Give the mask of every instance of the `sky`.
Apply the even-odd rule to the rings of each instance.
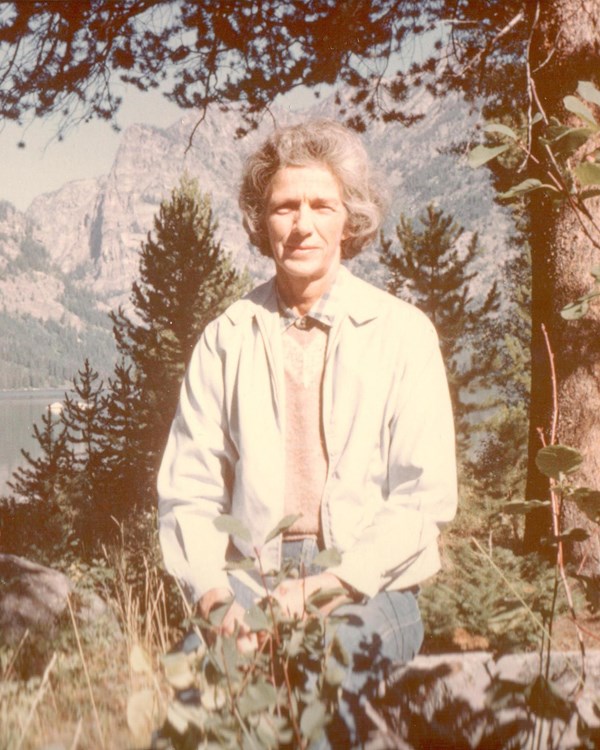
[[[122,133],[115,132],[110,123],[96,120],[89,123],[82,123],[72,129],[62,142],[56,139],[57,120],[37,120],[24,129],[8,121],[0,124],[0,200],[7,200],[20,210],[25,211],[33,199],[40,194],[55,191],[69,181],[100,176],[108,173],[115,157],[123,130],[136,122],[167,128],[188,112],[171,103],[161,94],[155,91],[144,93],[132,87],[127,87],[123,92],[123,102],[117,118]],[[286,104],[294,109],[303,107],[314,101],[312,92],[299,90],[285,98]],[[18,148],[19,141],[25,141],[25,148]]]
[[[50,120],[35,120],[29,127],[23,128],[7,121],[0,125],[0,200],[7,200],[20,210],[24,211],[34,197],[42,193],[54,191],[69,181],[103,175],[108,173],[119,145],[121,133],[115,132],[110,124],[99,120],[79,124],[68,133],[64,141],[56,140],[57,121]],[[152,124],[162,128],[172,125],[184,112],[157,92],[143,93],[129,86],[117,119],[122,130],[134,123]],[[26,142],[26,148],[17,148],[20,141]]]

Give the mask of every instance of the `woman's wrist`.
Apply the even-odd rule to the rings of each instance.
[[[207,619],[211,611],[215,608],[232,600],[232,593],[229,589],[222,587],[210,589],[201,596],[196,605],[196,610],[201,617]]]

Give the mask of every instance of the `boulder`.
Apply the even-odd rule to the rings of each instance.
[[[90,591],[77,591],[69,578],[60,572],[15,555],[0,554],[0,643],[16,644],[27,630],[40,634],[51,635],[62,617],[67,615],[67,598],[72,597],[73,608],[78,620],[87,625],[105,621],[119,630],[114,615],[101,597]]]
[[[540,656],[536,653],[511,654],[498,658],[487,652],[461,653],[418,657],[397,672],[385,687],[380,701],[367,707],[378,730],[368,746],[368,750],[382,750],[386,748],[479,748],[529,747],[534,737],[539,739],[538,747],[568,750],[585,747],[600,747],[600,650],[588,650],[583,661],[580,653],[552,652],[547,671],[545,660],[540,674]],[[581,680],[583,663],[586,680]]]
[[[0,640],[6,643],[14,643],[21,639],[26,629],[45,632],[53,630],[67,606],[67,598],[73,591],[73,585],[67,576],[60,572],[14,555],[0,553]]]

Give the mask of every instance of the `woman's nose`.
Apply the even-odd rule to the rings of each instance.
[[[310,207],[305,204],[301,204],[296,213],[294,225],[294,230],[301,234],[309,234],[312,229],[312,219]]]

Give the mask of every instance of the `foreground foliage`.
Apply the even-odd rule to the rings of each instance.
[[[165,656],[163,662],[167,679],[176,692],[167,714],[167,722],[153,747],[180,750],[191,747],[260,748],[306,748],[320,739],[325,728],[336,716],[340,687],[350,660],[335,635],[336,624],[344,619],[333,614],[326,619],[320,609],[340,594],[339,590],[320,590],[305,599],[303,616],[288,616],[269,595],[269,590],[292,572],[288,567],[278,572],[268,587],[265,581],[264,597],[247,612],[245,621],[258,640],[258,648],[249,650],[238,648],[236,637],[219,635],[218,627],[227,610],[228,604],[211,612],[209,620],[193,619],[195,629],[177,650]],[[313,563],[325,567],[332,556],[328,551],[317,556]],[[272,536],[293,523],[294,516],[283,520]]]

